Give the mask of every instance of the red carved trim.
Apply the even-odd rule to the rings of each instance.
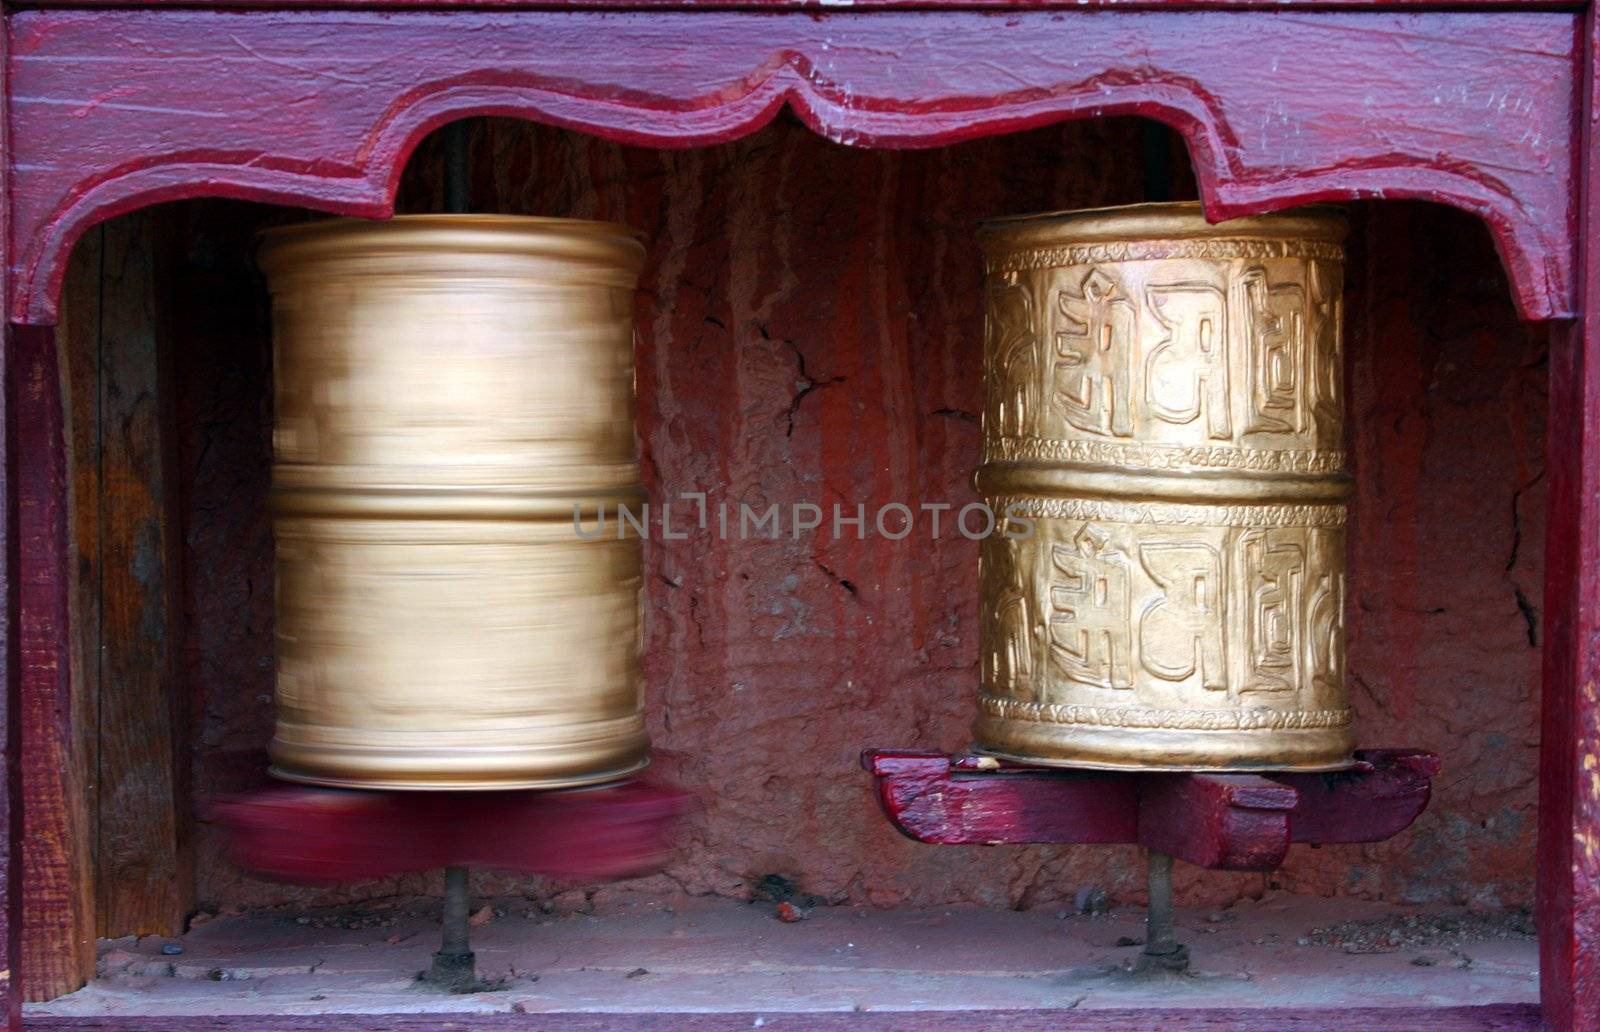
[[[1068,118],[1128,114],[1166,121],[1187,138],[1209,213],[1216,219],[1312,201],[1381,196],[1425,198],[1464,207],[1490,224],[1525,315],[1542,319],[1571,311],[1570,196],[1574,17],[1560,13],[1198,12],[893,12],[778,17],[742,12],[319,13],[50,10],[13,14],[17,268],[10,311],[17,320],[49,321],[70,245],[89,224],[133,208],[185,196],[212,195],[297,204],[373,218],[388,215],[401,165],[421,136],[452,119],[475,114],[513,115],[568,126],[634,145],[681,147],[723,142],[759,129],[786,103],[817,132],[845,144],[880,147],[938,146]],[[1260,61],[1216,59],[1229,53],[1262,55]]]

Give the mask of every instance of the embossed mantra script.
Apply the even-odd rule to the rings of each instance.
[[[1344,444],[1341,305],[1344,223],[1335,211],[1316,209],[1207,225],[1197,205],[1162,204],[991,221],[981,231],[986,260],[983,462],[975,481],[992,508],[1033,518],[1036,530],[1027,538],[992,535],[981,545],[980,572],[982,684],[975,736],[984,750],[1034,763],[1138,769],[1318,769],[1345,766],[1353,746],[1344,683],[1345,502],[1351,489]]]

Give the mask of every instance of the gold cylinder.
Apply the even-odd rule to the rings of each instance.
[[[393,789],[497,789],[580,785],[625,776],[647,762],[639,668],[641,547],[637,536],[594,535],[595,511],[642,500],[633,419],[632,299],[644,250],[624,226],[575,220],[450,215],[318,222],[268,232],[259,258],[272,292],[276,415],[272,496],[276,545],[277,726],[271,750],[274,775],[320,785]]]
[[[1334,769],[1348,764],[1353,743],[1344,682],[1345,504],[1351,489],[1344,446],[1342,327],[1343,219],[1320,208],[1207,225],[1197,204],[1151,205],[993,220],[980,230],[986,269],[983,456],[975,484],[995,513],[1016,516],[982,544],[980,559],[981,695],[974,736],[981,750],[1031,763],[1113,769],[1180,770]]]

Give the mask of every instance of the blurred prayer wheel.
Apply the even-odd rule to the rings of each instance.
[[[982,464],[975,483],[996,514],[1012,511],[1019,520],[984,540],[980,562],[982,687],[974,737],[983,750],[1032,763],[1119,769],[1315,770],[1347,766],[1353,744],[1344,683],[1345,502],[1351,489],[1344,447],[1341,303],[1344,223],[1336,212],[1318,208],[1207,225],[1197,204],[1152,205],[994,220],[981,230],[987,277]]]
[[[391,789],[498,789],[579,785],[618,778],[647,763],[639,671],[641,552],[638,537],[593,533],[596,509],[641,502],[633,421],[632,298],[644,250],[624,226],[574,220],[450,215],[397,218],[389,222],[327,221],[269,231],[260,258],[273,294],[276,418],[273,490],[277,588],[277,727],[270,754],[277,777],[314,784]]]

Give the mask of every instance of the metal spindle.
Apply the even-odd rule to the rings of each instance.
[[[1187,970],[1189,962],[1187,947],[1177,942],[1173,934],[1172,873],[1172,856],[1151,849],[1147,854],[1147,928],[1144,947],[1136,968],[1140,973],[1180,973]]]

